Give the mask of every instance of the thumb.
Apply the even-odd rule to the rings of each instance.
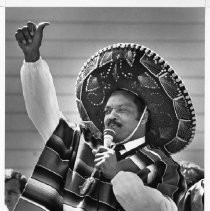
[[[93,149],[92,151],[93,155],[96,155],[97,151],[98,150]]]
[[[51,24],[48,22],[42,22],[38,24],[37,29],[37,33],[40,35],[42,35],[43,31],[45,27],[46,26]]]
[[[101,153],[105,152],[109,150],[107,147],[101,146],[100,146],[97,151],[97,153]]]

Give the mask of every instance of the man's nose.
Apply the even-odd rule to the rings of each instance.
[[[117,112],[112,110],[112,112],[110,112],[110,113],[106,118],[105,125],[109,125],[113,123],[119,122],[119,116]]]
[[[109,115],[108,118],[109,119],[116,119],[117,121],[118,117],[118,112],[117,114],[116,109],[112,109],[112,110]]]

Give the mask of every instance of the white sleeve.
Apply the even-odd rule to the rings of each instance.
[[[40,57],[40,59],[33,63],[28,63],[24,61],[21,70],[21,78],[23,93],[24,98],[27,112],[29,117],[46,143],[47,141],[55,129],[59,122],[59,119],[63,116],[59,109],[55,89],[50,71],[47,63]]]
[[[117,200],[126,211],[137,211],[141,210],[148,211],[177,211],[177,207],[173,200],[169,197],[165,196],[159,191],[158,190],[144,185],[141,179],[135,174],[131,172],[128,172],[120,171],[112,180],[111,182],[113,186],[113,190],[116,198]]]

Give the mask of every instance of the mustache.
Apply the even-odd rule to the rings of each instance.
[[[110,119],[108,120],[106,125],[109,127],[113,125],[118,126],[116,127],[121,127],[122,126],[121,123],[118,122],[114,119]]]

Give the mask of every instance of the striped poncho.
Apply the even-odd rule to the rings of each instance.
[[[44,210],[57,211],[88,210],[101,210],[105,211],[124,210],[122,206],[117,201],[113,192],[112,185],[109,180],[96,173],[94,182],[85,195],[81,194],[80,188],[91,174],[94,168],[94,156],[91,149],[98,147],[96,140],[87,138],[87,132],[84,128],[77,126],[71,126],[63,120],[61,120],[53,134],[48,141],[36,165],[32,175],[28,182],[26,187],[16,207],[15,211],[25,210],[34,211],[40,211]],[[122,170],[127,171],[131,171],[135,173],[141,178],[145,185],[158,189],[164,195],[171,197],[177,204],[185,188],[184,180],[179,170],[179,165],[173,161],[171,157],[166,155],[159,149],[154,149],[147,145],[128,152],[118,161],[122,163]],[[146,167],[144,169],[132,168],[133,163],[129,156],[133,155],[147,166],[155,166],[157,170],[152,181],[148,182],[148,176],[151,172],[151,169]]]

